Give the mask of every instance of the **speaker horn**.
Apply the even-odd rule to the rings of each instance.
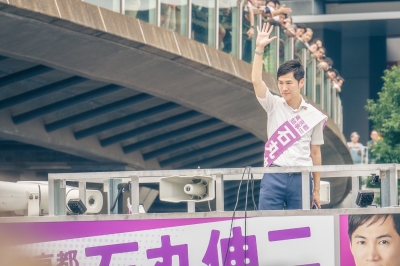
[[[192,201],[196,202],[209,201],[215,198],[215,178],[208,176],[172,176],[168,177],[161,178],[160,183],[160,200],[168,202],[185,202]]]

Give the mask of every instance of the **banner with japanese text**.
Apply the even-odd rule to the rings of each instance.
[[[367,265],[379,265],[396,266],[400,265],[400,214],[362,214],[340,215],[340,265],[352,266]]]
[[[7,236],[8,242],[12,247],[4,247],[15,253],[21,254],[20,260],[34,261],[36,265],[92,266],[121,265],[151,265],[168,266],[177,265],[184,266],[191,265],[195,266],[206,265],[214,266],[225,265],[272,265],[276,266],[281,265],[322,265],[326,266],[335,265],[334,248],[334,216],[282,216],[280,217],[267,217],[235,218],[232,223],[231,218],[197,218],[136,220],[53,222],[36,222],[28,223],[0,224],[0,237]],[[10,237],[13,232],[18,232],[19,237]]]

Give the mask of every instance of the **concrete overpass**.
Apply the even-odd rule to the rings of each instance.
[[[243,61],[205,45],[135,19],[76,0],[0,0],[0,108],[1,168],[6,173],[39,173],[73,171],[97,171],[118,169],[168,169],[258,166],[262,165],[263,143],[266,139],[266,114],[255,99],[251,83],[251,66]],[[325,144],[322,148],[323,164],[346,164],[352,161],[345,145],[345,138],[330,118],[325,131]],[[332,180],[332,206],[338,204],[350,191],[350,180]],[[232,207],[237,187],[236,183],[226,185],[227,205]],[[278,94],[275,78],[264,72],[264,79],[273,93]],[[26,151],[27,155],[21,159],[16,149]],[[18,176],[10,174],[10,179],[18,179]]]

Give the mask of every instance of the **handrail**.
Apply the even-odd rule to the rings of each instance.
[[[249,26],[244,15],[244,8],[247,8],[247,2],[234,0],[227,1],[213,0],[204,1],[196,0],[173,0],[169,1],[153,0],[147,1],[136,1],[141,3],[137,11],[147,13],[147,21],[161,27],[169,13],[165,8],[178,8],[182,24],[176,23],[175,31],[179,34],[183,34],[188,38],[197,40],[215,48],[220,49],[238,58],[246,61],[250,63],[254,55],[256,32],[256,27],[254,30],[254,36],[249,40],[246,34]],[[295,38],[282,31],[279,26],[275,26],[274,35],[278,37],[276,42],[269,44],[270,48],[263,57],[263,62],[267,65],[264,67],[273,77],[276,73],[281,59],[290,60],[297,57],[302,63],[305,68],[312,68],[310,79],[306,84],[311,87],[302,90],[303,94],[315,103],[320,105],[323,110],[332,117],[338,127],[342,128],[339,117],[342,117],[342,113],[341,102],[335,99],[331,92],[332,84],[328,83],[327,86],[320,86],[319,93],[321,100],[317,99],[317,76],[316,66],[317,62],[312,57],[307,49],[303,49],[296,54]],[[126,0],[119,0],[120,13],[125,14],[127,9]],[[254,15],[254,27],[261,26],[262,22],[261,14]],[[106,8],[110,8],[110,6],[105,6],[104,1],[96,0],[82,0],[91,3],[101,5]],[[229,36],[231,42],[224,44],[223,40],[225,40],[223,36]],[[327,105],[322,97],[327,97]],[[145,19],[146,17],[137,16],[140,19]],[[320,70],[322,77],[325,71]],[[229,8],[230,12],[224,12]],[[311,59],[311,64],[307,66]],[[284,54],[282,57],[281,50]],[[184,27],[183,31],[180,27]]]
[[[241,180],[245,169],[241,168],[223,168],[219,169],[154,170],[146,171],[132,171],[110,172],[82,173],[69,173],[49,174],[49,215],[65,215],[65,199],[62,195],[65,191],[66,181],[79,181],[79,186],[86,186],[86,182],[100,183],[107,184],[105,187],[109,187],[109,180],[118,179],[122,180],[122,182],[131,181],[132,186],[131,193],[133,212],[137,214],[139,206],[139,184],[144,183],[159,183],[162,177],[178,175],[182,176],[215,176],[216,180],[216,202],[217,210],[223,211],[224,188],[223,183],[227,181]],[[251,172],[254,176],[254,180],[260,180],[263,173],[302,173],[302,190],[303,210],[309,210],[310,195],[309,186],[309,174],[313,172],[321,172],[321,178],[352,178],[353,207],[356,207],[355,202],[359,189],[359,184],[358,177],[363,176],[376,175],[380,177],[382,186],[381,192],[382,198],[381,202],[383,207],[398,205],[398,188],[397,183],[400,173],[400,164],[371,164],[367,165],[335,165],[280,167],[266,168],[262,167],[256,168],[251,168]],[[193,210],[193,203],[189,203],[190,209]]]

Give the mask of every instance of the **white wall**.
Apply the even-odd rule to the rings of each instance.
[[[400,37],[396,38],[388,38],[387,41],[387,54],[386,59],[387,57],[387,62],[400,62]]]
[[[400,11],[400,2],[396,1],[397,2],[384,2],[366,3],[362,3],[340,4],[328,4],[325,6],[326,10],[326,14],[336,14],[357,13],[380,12],[385,12]]]

